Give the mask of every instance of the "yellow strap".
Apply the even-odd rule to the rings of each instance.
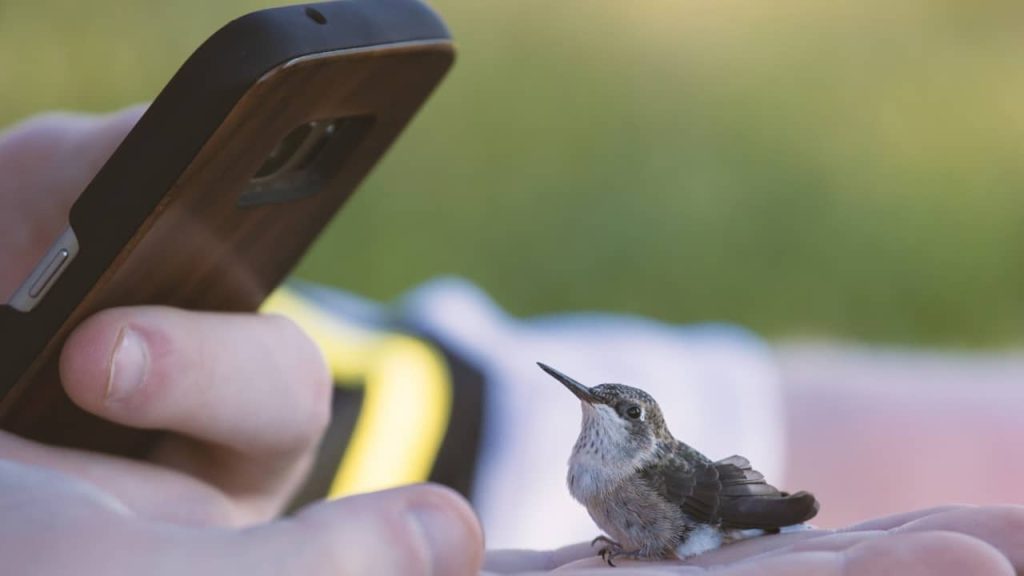
[[[451,412],[452,393],[447,365],[436,348],[420,340],[401,334],[376,333],[348,325],[322,311],[296,293],[283,288],[275,292],[262,307],[263,312],[280,313],[294,319],[320,347],[336,381],[350,383],[363,381],[365,387],[362,406],[348,446],[334,478],[328,497],[333,498],[423,481],[428,478],[444,438]]]

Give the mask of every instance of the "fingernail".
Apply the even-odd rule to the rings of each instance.
[[[115,347],[111,362],[106,394],[106,401],[117,401],[127,398],[142,385],[146,375],[148,364],[148,354],[143,339],[135,330],[126,327],[122,329]]]
[[[441,575],[454,573],[453,564],[461,564],[457,558],[460,543],[456,541],[465,531],[461,521],[449,510],[427,504],[421,504],[410,509],[409,516],[413,525],[420,534],[426,545],[430,559],[431,567],[430,575]],[[467,543],[461,543],[463,547]]]

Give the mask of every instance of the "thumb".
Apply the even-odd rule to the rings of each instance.
[[[478,574],[483,560],[483,535],[477,519],[466,501],[452,490],[437,485],[419,485],[341,499],[308,507],[289,519],[254,529],[248,536],[267,540],[265,544],[249,542],[247,546],[260,545],[264,551],[279,550],[282,557],[275,559],[288,565],[288,573],[342,576],[468,576]]]

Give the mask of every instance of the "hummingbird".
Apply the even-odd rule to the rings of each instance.
[[[584,505],[594,522],[608,535],[595,538],[592,544],[603,543],[598,555],[613,567],[615,558],[642,560],[686,558],[744,538],[779,532],[782,527],[797,526],[817,515],[819,504],[812,494],[804,491],[788,494],[768,484],[762,474],[753,469],[746,458],[734,455],[716,462],[676,438],[669,431],[658,403],[644,390],[621,384],[601,384],[590,388],[540,362],[539,367],[560,382],[582,402],[582,427],[569,459],[567,481],[571,496]]]

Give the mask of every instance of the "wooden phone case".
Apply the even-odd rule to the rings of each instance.
[[[155,435],[107,424],[72,405],[60,386],[58,372],[59,351],[71,330],[91,314],[112,306],[161,304],[196,310],[253,311],[284,278],[318,234],[395,139],[447,71],[454,53],[443,23],[431,11],[415,0],[349,0],[263,11],[233,22],[204,44],[172,80],[72,208],[70,223],[79,239],[81,250],[39,305],[28,313],[0,307],[0,339],[11,352],[0,363],[0,426],[19,435],[49,443],[133,455],[146,453]],[[316,121],[334,126],[305,167],[275,181],[252,181],[277,145],[296,128]]]

